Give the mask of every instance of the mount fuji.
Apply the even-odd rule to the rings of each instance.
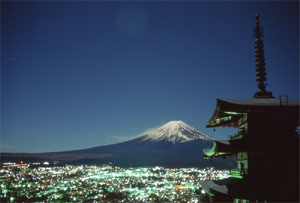
[[[210,166],[224,166],[224,161],[217,160],[212,162],[203,158],[203,154],[202,149],[207,148],[211,148],[214,140],[215,139],[188,125],[182,121],[171,121],[158,128],[149,130],[148,130],[135,138],[124,142],[104,146],[100,146],[86,149],[60,152],[25,154],[26,153],[18,154],[2,153],[1,156],[2,161],[14,159],[15,160],[39,160],[58,161],[63,163],[78,164],[76,163],[95,164],[101,164],[110,162],[115,165],[122,166],[151,166],[156,165],[178,167],[199,166],[203,167]]]
[[[205,134],[190,126],[182,121],[171,121],[166,124],[156,129],[150,130],[142,134],[140,137],[143,141],[150,141],[154,142],[167,141],[171,142],[174,144],[178,143],[182,143],[194,140],[199,139],[203,140],[205,142],[214,140],[215,139]]]

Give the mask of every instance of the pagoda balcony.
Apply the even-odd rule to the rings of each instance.
[[[236,178],[243,178],[245,174],[246,176],[248,173],[248,169],[231,169],[230,172],[230,176]]]
[[[236,140],[241,139],[245,137],[247,137],[248,133],[248,131],[247,130],[243,130],[241,131],[236,134],[229,136],[230,138],[230,140]]]

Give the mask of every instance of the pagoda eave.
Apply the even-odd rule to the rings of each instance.
[[[232,156],[240,151],[241,151],[241,146],[243,146],[244,140],[242,139],[238,139],[240,140],[215,140],[212,148],[210,149],[203,149],[204,157],[206,158],[215,157],[219,157]]]
[[[208,128],[221,127],[219,126],[226,127],[239,127],[238,120],[241,119],[245,115],[249,113],[256,112],[277,112],[286,111],[295,112],[299,112],[300,108],[300,104],[298,100],[288,100],[288,103],[285,102],[279,99],[271,98],[253,98],[255,99],[240,100],[217,99],[216,109],[212,117],[207,122],[209,123],[205,126]]]

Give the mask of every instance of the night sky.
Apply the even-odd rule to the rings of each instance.
[[[288,95],[290,99],[299,99],[299,2],[255,2],[205,2],[201,1],[181,2],[112,2],[92,1],[88,2],[70,1],[49,1],[17,2],[1,1],[1,152],[37,152],[58,151],[87,148],[102,145],[116,143],[138,135],[147,129],[157,127],[171,120],[181,120],[207,134],[219,139],[225,139],[237,129],[219,128],[215,131],[205,128],[206,122],[214,112],[217,98],[238,99],[252,98],[257,89],[256,85],[253,29],[255,25],[255,15],[260,14],[264,37],[268,83],[267,90],[272,91],[274,96]]]

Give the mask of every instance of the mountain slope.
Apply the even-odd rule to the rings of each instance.
[[[127,166],[153,165],[176,166],[211,166],[212,164],[207,160],[203,160],[202,155],[203,157],[202,149],[211,147],[214,139],[181,121],[171,121],[166,124],[158,128],[147,131],[138,137],[134,139],[120,143],[109,145],[90,148],[86,149],[51,153],[25,154],[8,154],[11,157],[18,157],[24,159],[29,158],[48,160],[57,160],[62,162],[77,163],[106,163],[111,162],[116,165]],[[3,154],[1,156],[7,157],[7,154]]]

